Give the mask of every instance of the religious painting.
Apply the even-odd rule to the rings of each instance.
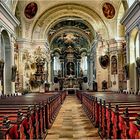
[[[116,56],[112,56],[111,59],[111,74],[117,74],[117,57]]]
[[[115,13],[115,9],[112,4],[105,2],[107,3],[104,3],[102,8],[104,16],[108,19],[112,19],[114,17]]]
[[[109,59],[108,55],[103,55],[105,56],[100,56],[99,59],[100,64],[103,69],[106,69],[109,64]]]
[[[26,7],[24,11],[25,16],[29,19],[33,18],[36,14],[38,9],[37,4],[34,2],[30,2],[32,3],[29,3]]]
[[[74,63],[72,62],[68,62],[67,65],[67,75],[74,75],[75,74]]]

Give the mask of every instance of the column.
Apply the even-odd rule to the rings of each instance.
[[[126,36],[126,49],[127,59],[127,63],[131,62],[130,61],[130,54],[129,50],[130,52],[129,48],[130,38],[130,33],[127,33]]]
[[[138,24],[137,23],[138,32],[139,44],[140,47],[140,20]],[[138,78],[138,87],[137,87],[139,91],[140,89],[140,78]],[[139,58],[140,56],[140,48],[139,50]]]
[[[64,66],[65,68],[64,64],[64,60],[62,63],[62,77],[65,77],[65,71],[63,70],[65,70]]]
[[[45,73],[45,78],[44,79],[47,83],[48,81],[48,61],[46,61],[45,65],[45,69],[43,70],[47,73]]]
[[[64,60],[62,59],[60,60],[61,66],[61,75],[63,78],[65,74],[64,73]]]
[[[54,57],[52,57],[51,62],[51,69],[50,67],[51,73],[51,81],[53,84],[54,72]]]
[[[1,32],[2,26],[0,26],[0,46],[2,47],[1,35],[2,37],[1,33],[2,34]],[[2,93],[2,84],[0,79],[0,96]],[[0,49],[0,61],[1,59],[1,47]]]
[[[140,20],[139,23],[137,26],[138,30],[139,42],[139,47],[140,45]],[[139,56],[140,54],[140,48],[139,50]]]
[[[22,57],[23,55],[23,48],[24,48],[23,44],[21,44],[18,42],[17,41],[18,45],[18,64],[17,68],[18,72],[19,76],[18,74],[19,78],[18,76],[19,79],[18,80],[19,84],[18,82],[18,91],[21,92],[22,92],[22,90],[24,86],[24,66]]]
[[[126,38],[126,55],[127,55],[127,64],[129,64],[130,63],[130,53],[129,52],[130,50],[129,50],[129,43],[130,43],[130,33],[127,33],[125,37]],[[130,79],[129,80],[127,80],[127,90],[129,91],[130,90]],[[129,75],[129,78],[130,78],[130,75]],[[129,72],[129,73],[131,73]],[[130,67],[130,66],[129,66]],[[130,69],[130,68],[129,69]],[[130,71],[130,70],[129,70]]]
[[[52,70],[50,69],[52,69],[51,65],[52,61],[51,59],[48,63],[48,78],[47,82],[51,82],[52,78]]]
[[[2,43],[1,39],[2,33],[2,26],[0,26],[0,45],[2,48]],[[1,58],[1,47],[0,49],[0,60]]]
[[[89,88],[92,89],[93,75],[93,61],[92,63],[93,60],[91,56],[89,56],[88,59],[88,78]]]
[[[10,40],[11,44],[10,43],[11,47],[11,65],[14,66],[15,64],[14,60],[15,62],[14,57],[14,50],[15,38],[14,39],[13,35],[11,35],[11,40],[10,38],[11,42]],[[11,91],[13,95],[15,92],[15,82],[11,82]],[[12,69],[11,70],[12,72]]]
[[[91,56],[88,56],[87,60],[88,58],[87,62],[88,60],[88,76],[87,74],[88,78],[88,82],[90,85],[90,58],[89,57]]]
[[[90,89],[94,88],[93,87],[92,85],[93,83],[93,58],[91,56],[90,61]]]
[[[76,73],[77,77],[79,77],[80,65],[80,61],[81,60],[77,59],[77,73],[76,71],[77,75]]]

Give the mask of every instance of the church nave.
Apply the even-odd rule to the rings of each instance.
[[[47,135],[46,140],[96,140],[101,139],[99,135],[98,134],[98,129],[93,126],[83,110],[82,105],[78,100],[75,95],[68,95],[65,100],[54,123],[51,128],[51,129],[48,130],[48,134]]]

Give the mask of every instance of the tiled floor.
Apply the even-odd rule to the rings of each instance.
[[[46,140],[95,140],[100,139],[99,134],[98,136],[97,128],[94,128],[94,127],[89,120],[85,114],[80,103],[77,99],[75,95],[68,95],[65,100],[63,105],[51,129],[49,131],[48,129],[48,134],[46,138]]]

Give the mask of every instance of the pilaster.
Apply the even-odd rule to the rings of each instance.
[[[11,72],[12,70],[12,66],[16,65],[15,64],[14,57],[14,50],[15,38],[14,39],[13,35],[11,35],[10,40],[11,54]],[[11,82],[11,89],[13,95],[15,92],[15,82]]]
[[[2,43],[1,38],[2,26],[0,26],[0,60],[1,58],[1,51]],[[2,84],[0,79],[0,96],[2,93]]]
[[[126,51],[127,59],[127,63],[130,63],[130,51],[129,53],[130,49],[129,50],[130,42],[130,33],[127,33],[126,36]]]

